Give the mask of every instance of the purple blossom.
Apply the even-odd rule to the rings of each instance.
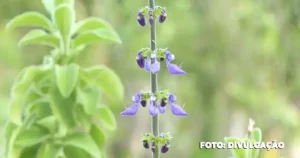
[[[167,51],[165,53],[166,63],[168,70],[171,74],[176,75],[182,75],[187,73],[178,66],[179,65],[173,64],[170,62],[172,61],[176,58],[175,57],[171,52]]]
[[[135,103],[124,110],[124,111],[120,113],[122,116],[135,115],[137,113],[138,109],[141,104],[140,103],[142,100],[142,94],[139,93],[137,94],[132,97],[132,101]]]
[[[149,71],[153,73],[154,74],[156,74],[160,72],[160,63],[157,59],[155,54],[151,54],[151,58],[149,57],[146,59],[144,69],[147,71]],[[152,60],[154,60],[153,64],[152,61]]]
[[[150,99],[150,101],[149,112],[151,116],[155,116],[158,112],[158,109],[156,105],[156,97],[155,96],[151,96]]]
[[[174,115],[183,116],[188,116],[188,115],[180,106],[175,104],[176,100],[176,96],[170,93],[169,94],[169,102],[171,110]]]
[[[163,10],[160,16],[159,17],[159,22],[162,23],[166,20],[167,16],[166,10]]]
[[[141,26],[145,26],[146,25],[146,21],[144,16],[142,12],[140,11],[139,10],[137,18],[138,22]]]
[[[139,51],[136,58],[136,61],[140,68],[144,68],[145,64],[145,61],[143,56],[142,55],[142,51]]]
[[[149,23],[152,25],[154,22],[154,18],[155,17],[151,16],[149,18]]]

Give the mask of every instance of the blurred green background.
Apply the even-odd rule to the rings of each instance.
[[[188,74],[184,76],[170,76],[163,63],[159,76],[159,90],[168,89],[177,96],[179,104],[185,104],[185,109],[191,116],[184,118],[176,117],[168,110],[166,114],[160,116],[160,132],[170,132],[174,137],[170,151],[161,158],[169,158],[177,157],[186,158],[224,158],[230,155],[229,150],[202,150],[198,148],[199,141],[223,141],[223,137],[230,136],[242,137],[247,133],[248,118],[256,120],[256,126],[263,130],[263,141],[269,141],[276,140],[285,142],[285,148],[281,150],[262,151],[261,158],[299,158],[300,152],[300,51],[300,0],[280,1],[276,0],[157,0],[155,4],[167,7],[168,17],[166,23],[157,25],[157,44],[159,48],[168,48],[176,57],[174,63],[181,64]],[[110,136],[107,146],[109,153],[109,158],[150,158],[151,152],[143,148],[140,135],[145,132],[150,132],[150,117],[146,109],[140,109],[137,115],[132,117],[123,117],[119,116],[120,111],[131,104],[131,96],[142,90],[149,90],[150,75],[136,65],[135,58],[137,51],[143,47],[149,47],[149,26],[143,28],[139,26],[136,20],[137,10],[148,4],[147,0],[76,0],[76,12],[78,20],[90,16],[100,17],[110,22],[117,31],[123,41],[123,45],[109,44],[94,45],[85,50],[79,61],[82,66],[89,66],[97,64],[105,64],[112,68],[121,78],[126,89],[126,95],[123,105],[112,107],[118,122],[118,130]],[[43,55],[48,54],[49,48],[38,46],[29,46],[19,49],[17,45],[19,39],[27,29],[20,29],[11,33],[5,32],[4,28],[9,19],[25,11],[33,10],[46,13],[40,0],[2,0],[0,6],[0,131],[3,135],[3,128],[8,117],[7,112],[7,103],[10,98],[10,89],[19,71],[26,66],[41,63]],[[4,152],[3,139],[0,139],[0,153]]]

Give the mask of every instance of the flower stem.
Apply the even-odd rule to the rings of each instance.
[[[150,24],[150,45],[152,52],[153,53],[157,53],[155,52],[156,46],[156,28],[155,21],[154,19],[152,24]],[[158,136],[159,132],[159,115],[157,112],[157,115],[153,116],[152,118],[151,129],[152,127],[152,132],[154,136]],[[157,89],[158,89],[157,78],[157,74],[152,74],[150,71],[151,77],[151,89],[152,93],[156,93]],[[149,6],[151,15],[152,14],[155,7],[155,0],[149,0]],[[159,152],[158,146],[156,143],[156,149],[154,153],[152,154],[152,158],[158,158],[160,157]]]

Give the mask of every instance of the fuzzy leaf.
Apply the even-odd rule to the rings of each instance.
[[[83,107],[85,112],[90,115],[94,113],[97,107],[97,105],[99,101],[100,97],[100,93],[99,89],[90,87],[86,87],[88,88],[77,88],[77,103],[81,104]]]
[[[55,11],[55,5],[54,0],[42,0],[43,5],[48,12],[51,13]]]
[[[55,116],[51,115],[52,116],[48,116],[37,121],[37,124],[47,129],[52,132],[55,132],[56,123],[56,119]]]
[[[53,35],[49,34],[42,30],[33,30],[29,32],[20,40],[19,45],[19,46],[23,46],[31,44],[40,44],[47,45],[58,48],[60,44],[59,38]]]
[[[96,30],[83,32],[83,33],[78,35],[74,40],[73,47],[75,48],[79,47],[83,45],[93,44],[99,42],[109,42],[122,43],[120,38],[118,34],[113,30],[105,28],[101,28],[103,29],[98,29]]]
[[[21,131],[21,132],[17,137],[15,143],[16,145],[24,147],[28,147],[33,146],[46,140],[49,138],[50,138],[50,134],[48,130],[36,126],[32,126],[30,129],[26,129]]]
[[[102,89],[111,99],[113,101],[119,102],[119,101],[123,100],[124,92],[124,88],[120,79],[114,71],[103,65],[99,66],[96,66],[84,69],[81,69],[80,73],[80,77],[86,82],[91,85],[95,85]]]
[[[50,104],[51,109],[58,122],[62,124],[66,129],[70,129],[74,128],[76,124],[75,120],[73,116],[72,109],[73,109],[75,105],[75,100],[74,102],[75,97],[73,96],[68,97],[70,98],[63,98],[60,94],[57,88],[52,88],[49,94]]]
[[[94,17],[91,17],[80,21],[76,23],[74,31],[74,33],[78,34],[88,31],[92,31],[98,29],[105,28],[113,30],[112,26],[106,21],[102,19]]]
[[[70,6],[66,4],[62,4],[57,7],[54,13],[54,20],[55,24],[64,40],[68,39],[69,35],[70,37],[71,35],[72,26],[74,25],[75,15],[74,11]]]
[[[235,158],[246,158],[247,154],[247,150],[245,149],[231,149],[231,152]],[[238,138],[232,137],[226,137],[228,138],[224,138],[225,142],[243,142],[243,140]]]
[[[64,153],[67,157],[68,158],[92,158],[92,156],[84,150],[83,149],[72,146],[65,146],[64,149]]]
[[[83,106],[78,104],[79,105],[76,105],[75,109],[75,113],[74,113],[76,121],[79,123],[84,130],[86,132],[90,131],[92,119],[92,116],[87,114],[87,112],[86,114],[83,108]]]
[[[95,115],[96,119],[100,121],[98,122],[102,122],[101,123],[107,130],[112,131],[116,130],[117,126],[116,120],[111,110],[107,107],[101,107],[97,109],[97,113]]]
[[[103,132],[102,133],[101,129],[94,125],[93,124],[90,131],[90,135],[96,143],[98,147],[100,150],[104,148],[105,142],[105,136]]]
[[[20,132],[21,128],[22,127],[18,127],[13,130],[10,138],[6,148],[6,157],[9,158],[19,158],[22,151],[22,148],[15,145],[15,142],[16,138]]]
[[[38,154],[37,152],[37,157],[35,158],[56,158],[60,150],[60,147],[51,143],[47,143],[40,147]]]
[[[75,88],[78,77],[78,66],[74,64],[70,65],[62,66],[56,66],[55,70],[56,78],[56,82],[59,89],[61,95],[66,98],[70,96],[74,89]]]
[[[97,145],[93,139],[92,140],[91,136],[82,134],[74,134],[63,140],[64,147],[65,146],[70,146],[74,147],[79,148],[85,151],[94,157],[95,157],[99,158],[101,153],[100,152]]]
[[[40,145],[35,145],[35,146],[24,148],[21,153],[21,157],[19,158],[35,158],[37,152],[38,152]]]
[[[27,26],[31,26],[43,28],[47,30],[52,30],[52,26],[50,21],[47,17],[42,14],[38,12],[34,12],[30,11],[32,12],[26,12],[15,17],[11,20],[9,22],[6,26],[6,29],[10,30],[16,28],[16,27]]]

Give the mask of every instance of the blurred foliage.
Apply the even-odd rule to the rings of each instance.
[[[171,77],[164,68],[159,75],[159,89],[167,88],[178,96],[178,102],[186,103],[185,110],[190,113],[190,117],[183,119],[178,119],[171,115],[166,114],[161,117],[161,131],[171,133],[174,137],[170,151],[162,157],[187,157],[194,158],[199,157],[220,158],[231,154],[226,150],[198,150],[198,141],[223,141],[223,137],[228,136],[243,137],[249,116],[254,119],[263,132],[264,141],[276,140],[285,142],[285,149],[278,151],[262,151],[261,158],[278,158],[282,156],[288,158],[296,158],[300,143],[295,143],[299,139],[300,78],[300,52],[300,30],[299,26],[300,16],[300,0],[281,1],[267,0],[263,1],[255,0],[189,0],[185,1],[175,0],[156,1],[156,5],[167,6],[168,17],[166,23],[157,26],[157,45],[162,48],[168,47],[170,51],[176,54],[176,59],[183,62],[182,67],[189,72],[187,76]],[[101,45],[94,45],[81,54],[81,65],[93,65],[97,63],[101,63],[111,66],[120,76],[125,84],[127,97],[124,101],[124,105],[129,104],[132,95],[142,88],[148,91],[150,78],[145,80],[149,75],[138,69],[134,60],[137,52],[140,48],[148,46],[149,40],[149,28],[141,28],[136,21],[137,10],[146,4],[146,0],[142,1],[108,0],[76,0],[77,17],[82,18],[92,15],[107,19],[114,27],[120,35],[123,42],[123,46]],[[4,101],[8,100],[10,87],[20,68],[33,63],[40,63],[42,54],[46,52],[45,48],[29,47],[22,49],[17,48],[16,40],[25,30],[9,35],[4,32],[3,27],[11,17],[28,10],[35,10],[42,11],[43,7],[39,0],[26,1],[22,0],[0,1],[0,76],[0,85],[2,120],[6,118],[6,105]],[[139,140],[140,133],[150,130],[150,122],[146,110],[131,118],[118,117],[119,112],[124,109],[123,105],[114,105],[112,108],[119,124],[118,132],[111,138],[109,158],[130,158],[149,157],[150,153],[145,150]]]

